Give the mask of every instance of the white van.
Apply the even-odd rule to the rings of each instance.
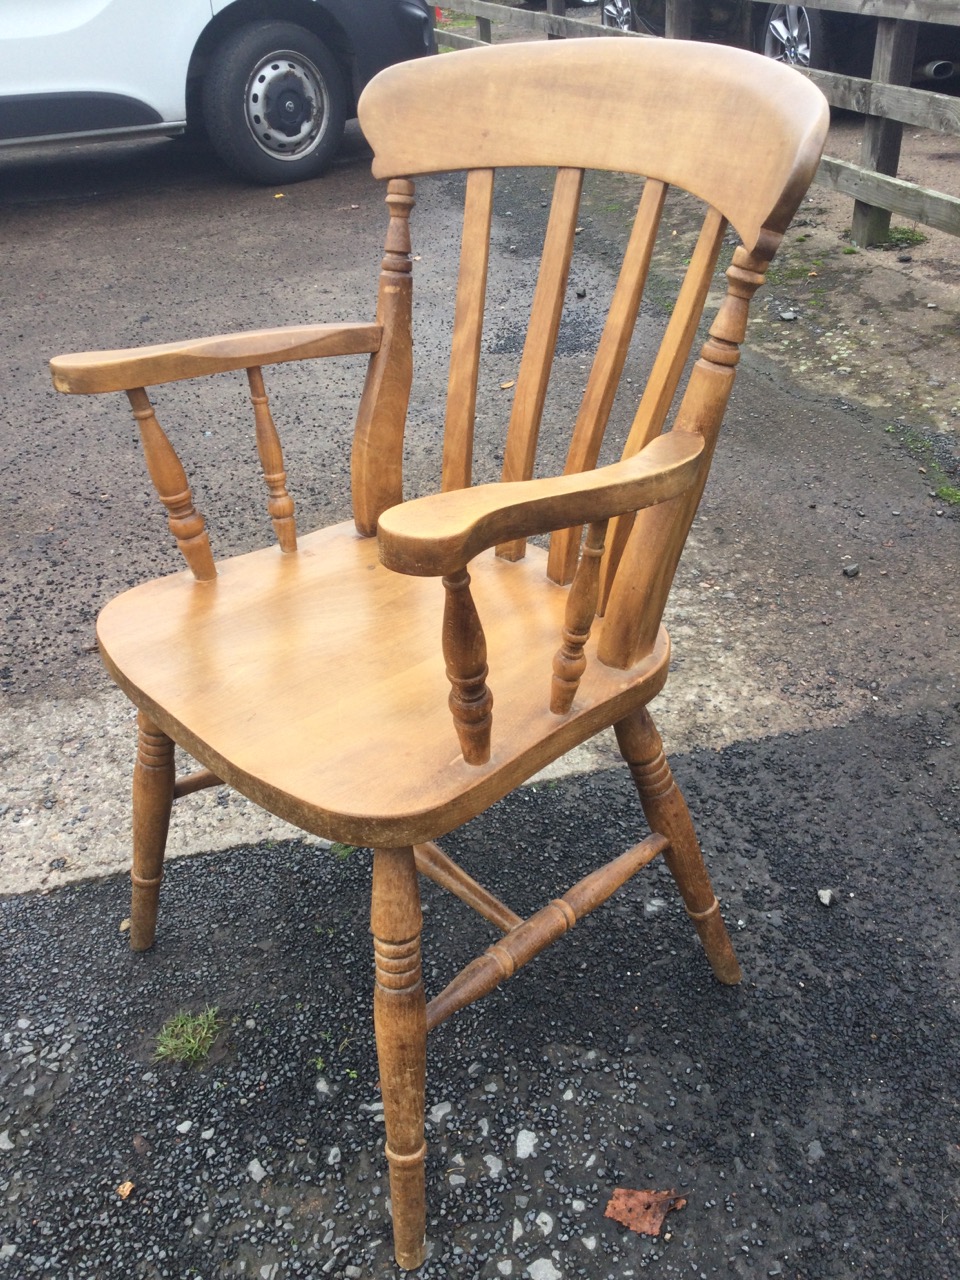
[[[417,0],[0,0],[0,147],[69,140],[95,140],[149,134],[175,135],[191,128],[205,129],[215,150],[234,171],[251,180],[266,183],[292,182],[317,175],[333,157],[363,85],[385,65],[435,51],[431,7]]]

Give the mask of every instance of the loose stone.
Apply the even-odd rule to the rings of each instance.
[[[562,1280],[562,1274],[554,1265],[550,1259],[538,1259],[530,1264],[528,1268],[531,1280]]]
[[[528,1158],[535,1153],[538,1139],[536,1134],[532,1131],[523,1129],[518,1132],[516,1143],[516,1151],[518,1159],[524,1159]]]

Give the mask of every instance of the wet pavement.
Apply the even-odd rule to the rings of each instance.
[[[960,1146],[957,898],[960,712],[890,717],[867,714],[843,728],[784,736],[679,757],[676,772],[697,815],[746,976],[739,989],[715,985],[662,867],[648,872],[495,995],[432,1035],[427,1088],[430,1256],[423,1277],[627,1277],[631,1275],[954,1278],[957,1274]],[[369,999],[368,856],[280,842],[173,862],[165,886],[160,938],[154,953],[132,957],[118,926],[128,907],[121,876],[3,902],[0,1056],[0,1267],[19,1277],[393,1276]],[[634,837],[638,806],[619,770],[543,784],[514,796],[450,842],[472,874],[509,885],[508,902],[523,912],[565,888],[583,869],[586,812],[591,849],[617,850]],[[435,990],[490,937],[470,911],[429,886],[425,891],[425,976]],[[172,1012],[209,1006],[218,1008],[225,1024],[210,1063],[199,1070],[153,1061],[154,1035]],[[602,1216],[614,1187],[676,1189],[687,1205],[668,1217],[660,1240],[635,1235]]]

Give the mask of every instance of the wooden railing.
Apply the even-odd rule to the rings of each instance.
[[[960,199],[897,178],[904,123],[943,133],[960,135],[960,99],[923,89],[910,88],[920,20],[960,27],[960,0],[817,0],[809,7],[850,14],[868,14],[879,19],[870,80],[811,70],[805,73],[820,86],[832,105],[866,115],[859,165],[824,156],[816,181],[855,198],[851,239],[861,246],[887,239],[891,212],[960,236]]]
[[[890,213],[960,236],[960,198],[897,178],[903,124],[956,136],[960,135],[960,98],[909,86],[913,68],[919,21],[960,27],[960,0],[806,0],[808,8],[877,18],[877,35],[870,80],[818,70],[803,71],[822,89],[832,106],[864,114],[865,120],[859,165],[825,155],[815,180],[854,199],[851,239],[860,246],[884,241],[889,233]],[[442,47],[458,48],[492,42],[495,23],[499,38],[564,38],[632,35],[566,15],[564,0],[546,0],[547,12],[521,10],[487,0],[455,0],[438,8],[475,17],[474,35],[438,26],[437,43]],[[666,0],[667,33],[681,39],[691,33],[696,8],[707,0]],[[744,43],[748,43],[747,24],[742,22]]]
[[[565,0],[547,0],[546,12],[536,12],[516,8],[489,0],[451,0],[448,4],[441,1],[436,7],[442,11],[475,17],[475,34],[469,37],[466,32],[438,26],[436,32],[437,46],[456,49],[476,46],[493,42],[492,28],[495,22],[500,38],[520,35],[529,38],[545,35],[549,38],[603,37],[608,36],[620,37],[627,33],[601,26],[597,23],[567,17]]]

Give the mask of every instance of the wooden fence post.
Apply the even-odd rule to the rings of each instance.
[[[562,17],[566,16],[566,0],[546,0],[546,11],[548,15]],[[548,33],[547,38],[549,40],[565,38],[562,36],[558,36]]]
[[[917,44],[918,22],[881,18],[879,22],[871,77],[873,81],[910,86]],[[863,168],[891,176],[897,176],[903,125],[898,121],[868,115],[865,121],[860,162]],[[885,241],[889,238],[890,211],[873,206],[858,200],[855,204],[851,232],[852,243],[863,247]]]
[[[749,50],[753,50],[753,18],[754,8],[752,0],[736,0],[731,9],[729,26],[724,42],[734,44],[739,47]]]
[[[665,37],[672,39],[691,39],[693,26],[693,5],[692,0],[666,0],[665,25]]]

